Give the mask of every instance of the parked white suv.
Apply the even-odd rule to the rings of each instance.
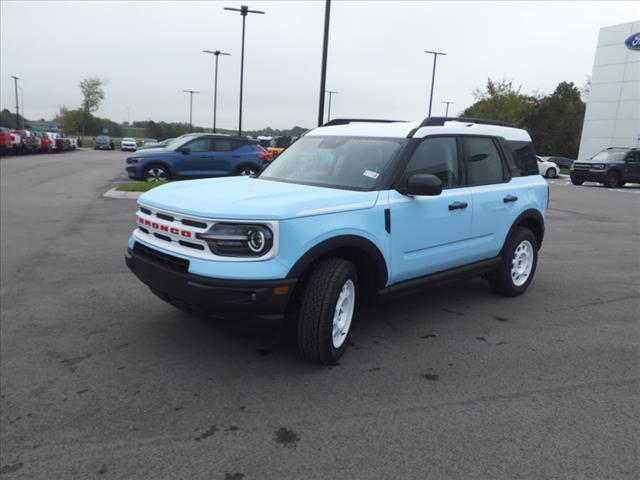
[[[122,139],[121,144],[121,150],[124,151],[136,151],[137,147],[136,139],[132,138],[126,137]]]

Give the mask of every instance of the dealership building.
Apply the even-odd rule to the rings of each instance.
[[[640,21],[605,27],[600,29],[591,80],[591,87],[587,103],[578,157],[580,159],[588,158],[603,149],[611,146],[622,147],[640,147]]]

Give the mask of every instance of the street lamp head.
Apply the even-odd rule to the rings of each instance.
[[[423,52],[435,55],[446,55],[448,54],[444,52],[432,51],[425,51]]]
[[[240,9],[236,8],[228,7],[224,7],[224,10],[235,11],[239,12],[243,16],[247,16],[248,13],[266,14],[265,13],[264,11],[251,10],[250,11],[248,6],[243,5]]]

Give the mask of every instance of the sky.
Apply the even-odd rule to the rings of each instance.
[[[222,8],[244,5],[267,13],[248,15],[246,29],[243,129],[312,127],[317,124],[325,1],[165,2],[149,1],[23,2],[0,1],[0,108],[16,109],[12,74],[20,77],[26,119],[53,118],[60,107],[77,108],[81,103],[79,80],[97,76],[105,82],[105,99],[96,115],[117,121],[138,120],[189,121],[189,95],[182,90],[194,90],[193,124],[211,127],[213,114],[213,56],[202,53],[203,49],[228,51],[232,56],[220,58],[218,84],[218,128],[238,128],[241,34],[241,15]],[[447,55],[438,57],[432,115],[445,115],[444,101],[451,101],[450,114],[459,113],[474,102],[473,90],[486,84],[487,78],[511,80],[526,93],[549,93],[562,81],[570,81],[581,87],[591,73],[599,27],[639,20],[638,2],[497,2],[349,1],[332,0],[326,88],[339,92],[332,98],[331,117],[389,118],[416,121],[427,114],[433,59],[424,50],[446,51]]]

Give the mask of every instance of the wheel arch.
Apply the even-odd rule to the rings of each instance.
[[[538,248],[541,248],[544,237],[545,225],[543,216],[537,209],[529,209],[522,212],[513,223],[509,230],[500,253],[502,255],[508,242],[516,228],[521,227],[527,228],[532,231],[538,243]]]
[[[305,279],[322,258],[331,257],[343,258],[352,261],[355,265],[358,272],[361,285],[367,296],[374,295],[388,283],[388,270],[384,255],[376,245],[369,239],[356,235],[340,235],[323,241],[315,245],[299,258],[289,271],[287,278],[299,278],[299,284],[304,284]]]

